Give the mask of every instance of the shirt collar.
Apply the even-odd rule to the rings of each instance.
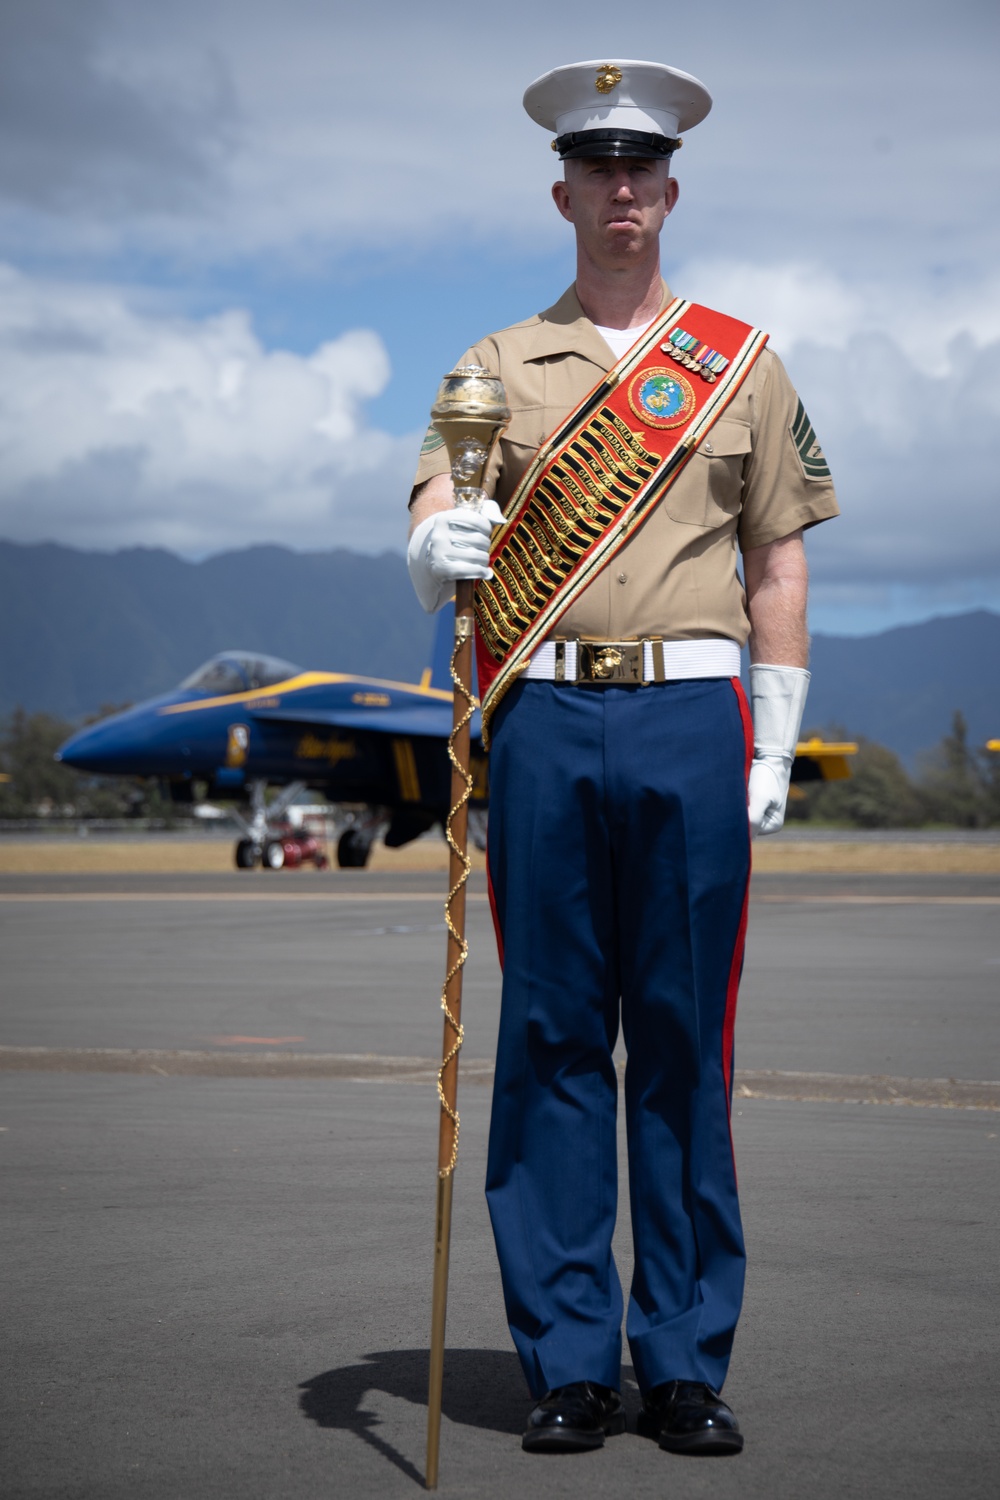
[[[540,314],[540,323],[533,332],[531,360],[567,353],[573,353],[590,361],[605,371],[611,369],[616,362],[606,342],[583,310],[573,283],[555,304]],[[665,282],[661,282],[662,290],[660,313],[673,301],[673,296]]]

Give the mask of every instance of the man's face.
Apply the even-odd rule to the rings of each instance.
[[[552,196],[561,214],[574,225],[579,243],[597,265],[617,265],[642,258],[658,238],[664,220],[678,198],[678,184],[669,174],[669,164],[661,159],[627,158],[578,158],[565,162],[565,180],[553,184]]]

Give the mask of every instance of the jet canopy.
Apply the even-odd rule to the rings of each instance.
[[[286,661],[275,657],[239,651],[228,651],[215,656],[185,679],[180,686],[184,690],[201,692],[213,696],[219,696],[262,689],[299,675],[301,669]]]

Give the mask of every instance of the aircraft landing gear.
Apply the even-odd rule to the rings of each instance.
[[[285,855],[283,845],[280,840],[272,839],[265,844],[261,852],[261,861],[263,869],[279,870],[285,865]]]
[[[367,864],[371,848],[371,840],[366,840],[356,829],[350,828],[340,835],[337,845],[337,863],[339,868],[364,868]]]
[[[235,864],[238,869],[254,869],[259,864],[266,869],[281,869],[286,862],[281,840],[274,837],[275,826],[280,825],[286,810],[305,785],[301,782],[290,783],[268,805],[266,801],[266,781],[256,780],[249,783],[249,807],[243,812],[233,810],[232,816],[243,834],[235,849]]]
[[[349,814],[346,820],[348,826],[342,828],[336,843],[336,858],[338,867],[344,869],[359,869],[367,866],[373,844],[386,833],[391,821],[388,810],[383,807],[360,808]]]
[[[260,852],[251,839],[241,839],[237,844],[235,850],[235,864],[238,869],[251,869],[255,867],[260,857]]]

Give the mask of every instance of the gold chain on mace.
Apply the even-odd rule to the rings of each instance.
[[[473,619],[468,616],[457,616],[456,621],[456,637],[450,667],[451,676],[455,687],[466,701],[466,710],[450,732],[447,748],[449,760],[464,782],[462,794],[449,812],[445,827],[446,840],[463,865],[462,873],[448,894],[445,904],[445,923],[460,952],[445,977],[441,998],[441,1008],[456,1040],[443,1058],[437,1074],[437,1091],[442,1110],[451,1120],[454,1126],[451,1154],[448,1164],[439,1170],[439,1178],[446,1178],[453,1172],[457,1161],[460,1118],[456,1109],[448,1102],[443,1085],[444,1072],[448,1065],[459,1053],[464,1041],[464,1027],[453,1014],[448,1003],[448,986],[466,963],[469,949],[465,936],[459,933],[452,919],[451,908],[455,897],[468,881],[472,866],[468,853],[460,848],[454,838],[452,830],[453,819],[470,799],[473,783],[470,771],[459,762],[454,749],[456,736],[470,721],[479,703],[456,671],[456,660],[464,642],[473,632]]]

